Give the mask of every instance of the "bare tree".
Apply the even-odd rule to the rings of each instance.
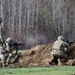
[[[4,30],[5,39],[9,37],[11,37],[15,39],[20,42],[26,43],[26,47],[30,47],[38,44],[42,44],[52,42],[58,37],[56,36],[62,35],[67,39],[73,41],[75,41],[75,34],[74,36],[75,30],[75,2],[74,0],[70,1],[72,0],[0,0],[0,16],[1,16],[3,20],[2,24],[3,32]]]

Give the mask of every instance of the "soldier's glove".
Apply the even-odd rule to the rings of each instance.
[[[66,48],[64,48],[64,51],[67,52],[69,50]]]
[[[12,54],[13,59],[15,56],[15,54]]]

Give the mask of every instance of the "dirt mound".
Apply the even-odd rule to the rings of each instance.
[[[48,44],[46,45],[39,45],[28,50],[23,56],[18,63],[14,64],[13,66],[17,67],[26,66],[48,66],[50,61],[51,55],[50,57],[51,53],[52,44]],[[73,45],[72,46],[70,56],[68,58],[67,62],[64,63],[64,65],[75,65],[75,44]]]

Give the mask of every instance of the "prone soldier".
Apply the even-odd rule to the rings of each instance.
[[[7,66],[9,63],[13,63],[15,61],[11,62],[13,57],[15,60],[17,57],[18,50],[18,46],[23,45],[22,43],[18,43],[14,41],[11,37],[10,37],[6,39],[6,56],[7,54],[6,58],[6,62]],[[13,52],[15,49],[16,52],[15,53]]]

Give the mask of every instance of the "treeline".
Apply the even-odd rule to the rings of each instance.
[[[62,35],[67,39],[71,41],[75,41],[75,34],[74,36],[75,32],[75,1],[73,0],[0,0],[0,16],[1,16],[3,20],[2,23],[2,27],[4,34],[3,34],[5,38],[5,39],[9,37],[12,37],[19,42],[25,43],[26,44],[25,47],[27,48],[32,46],[35,45],[47,43],[53,42],[57,37],[57,36]]]

